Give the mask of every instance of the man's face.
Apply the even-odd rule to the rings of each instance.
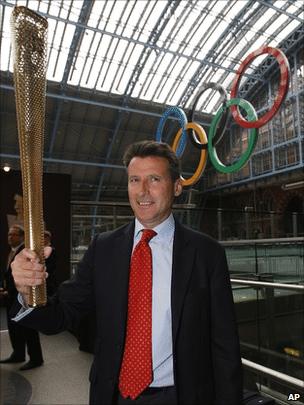
[[[23,241],[23,236],[20,235],[19,230],[20,229],[12,227],[9,229],[8,236],[8,243],[12,248],[16,247],[22,243]]]
[[[165,220],[170,214],[174,197],[180,195],[182,191],[181,181],[179,179],[173,182],[169,170],[169,163],[165,158],[153,156],[147,157],[135,157],[131,159],[128,168],[128,191],[130,203],[136,217],[145,228],[153,228]]]

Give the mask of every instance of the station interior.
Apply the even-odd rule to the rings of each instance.
[[[48,23],[47,33],[45,107],[28,93],[35,109],[44,112],[44,127],[42,152],[44,225],[51,233],[57,261],[55,274],[58,284],[74,276],[79,262],[95,234],[111,231],[132,221],[133,213],[128,200],[128,177],[122,158],[127,145],[144,140],[162,141],[172,146],[180,157],[184,182],[183,193],[174,201],[173,213],[180,222],[219,241],[226,251],[239,334],[245,389],[277,404],[304,404],[304,77],[304,5],[302,0],[24,0],[0,0],[0,121],[1,269],[5,268],[8,254],[7,233],[10,225],[23,222],[23,195],[17,119],[16,78],[14,73],[12,37],[13,33],[12,12],[15,7],[23,6],[42,16]],[[22,373],[15,364],[0,364],[0,402],[6,405],[24,404],[43,405],[81,405],[89,402],[89,372],[94,352],[95,322],[93,316],[83,320],[79,328],[53,336],[41,335],[44,366]],[[8,357],[11,351],[4,306],[0,305],[0,357]],[[189,123],[196,123],[205,133],[206,142],[197,128],[188,128]],[[250,126],[251,120],[260,123],[257,127]]]

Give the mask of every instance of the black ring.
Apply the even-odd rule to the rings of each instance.
[[[211,82],[210,83],[204,84],[202,86],[199,90],[191,109],[187,115],[188,122],[194,122],[194,115],[197,103],[205,91],[210,88],[214,89],[219,91],[221,95],[221,99],[223,109],[223,113],[212,141],[212,145],[216,146],[222,138],[226,129],[228,118],[229,109],[226,107],[227,97],[228,99],[227,93],[223,86],[217,83]],[[193,130],[189,130],[190,132],[189,137],[191,142],[194,146],[200,150],[208,148],[207,144],[201,144],[197,139]]]

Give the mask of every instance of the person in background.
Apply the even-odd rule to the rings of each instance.
[[[90,405],[129,404],[240,405],[242,401],[242,374],[238,336],[230,281],[224,249],[215,240],[204,234],[183,226],[172,213],[173,199],[182,193],[179,159],[167,144],[150,141],[143,141],[129,146],[123,159],[128,175],[128,196],[135,218],[132,222],[112,231],[96,235],[80,263],[73,279],[61,285],[56,296],[43,308],[27,309],[26,294],[30,286],[42,284],[46,276],[44,268],[39,262],[34,252],[25,249],[17,255],[12,266],[15,281],[21,295],[11,314],[16,321],[49,334],[57,333],[71,327],[85,315],[96,311],[96,339],[94,359],[90,374]]]
[[[51,252],[49,256],[45,259],[45,263],[47,274],[48,272],[48,277],[46,281],[47,293],[48,297],[49,296],[53,295],[56,291],[58,286],[57,287],[57,282],[55,273],[56,269],[56,253],[55,249],[52,245],[52,235],[50,231],[46,230],[44,232],[44,246],[47,247],[45,246],[51,247]]]
[[[2,275],[3,285],[0,292],[5,301],[5,304],[7,312],[7,323],[10,340],[13,350],[12,354],[8,358],[0,360],[0,363],[17,363],[25,361],[26,347],[29,355],[29,361],[20,368],[20,370],[26,370],[41,366],[43,363],[42,351],[40,342],[39,333],[35,330],[14,322],[10,319],[9,312],[18,295],[12,275],[12,271],[11,264],[14,258],[24,247],[24,230],[22,226],[15,224],[9,228],[8,237],[8,242],[10,249],[7,262],[7,266]]]

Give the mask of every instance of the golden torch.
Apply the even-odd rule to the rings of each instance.
[[[44,242],[43,204],[42,189],[42,179],[43,165],[42,161],[44,132],[45,106],[46,76],[47,41],[47,20],[38,14],[21,5],[13,9],[11,23],[13,54],[15,95],[22,179],[24,216],[25,247],[32,249],[38,254],[40,262],[44,264],[44,256],[43,252]],[[30,288],[29,306],[34,307],[46,305],[46,283]]]

